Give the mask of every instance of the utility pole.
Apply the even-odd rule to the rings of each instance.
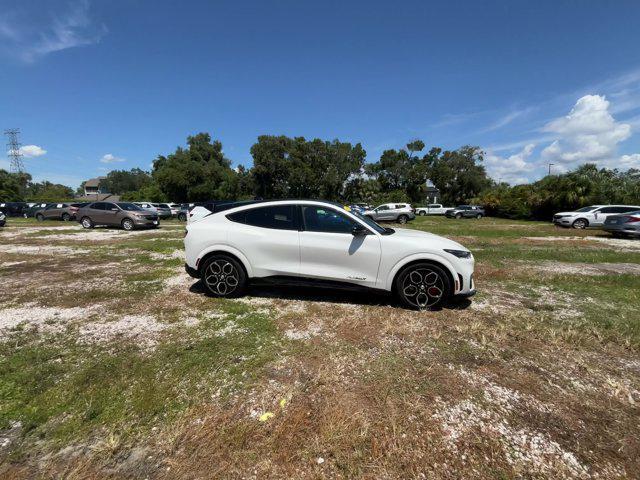
[[[551,168],[554,164],[553,163],[549,163],[548,166],[548,174],[550,177],[551,173]]]
[[[21,131],[17,128],[14,129],[8,129],[4,131],[4,133],[8,139],[7,145],[8,149],[8,154],[11,159],[10,167],[10,171],[14,173],[24,173],[24,165],[22,159],[22,154],[20,150],[21,145],[18,140],[18,136]]]

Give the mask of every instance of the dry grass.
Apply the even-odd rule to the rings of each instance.
[[[66,341],[81,341],[83,331],[99,331],[112,356],[121,354],[117,344],[129,341],[121,335],[110,337],[109,323],[120,329],[134,313],[144,319],[135,338],[142,356],[150,361],[173,345],[182,345],[179,355],[168,356],[185,380],[197,375],[197,387],[182,393],[195,399],[169,411],[153,403],[159,414],[147,423],[113,420],[55,440],[50,429],[63,418],[54,417],[38,427],[40,439],[19,428],[0,430],[1,475],[5,478],[445,478],[639,478],[640,470],[640,360],[633,313],[639,311],[633,256],[597,242],[598,258],[557,267],[530,259],[542,241],[523,238],[535,234],[535,224],[500,222],[484,225],[484,240],[459,232],[467,244],[479,246],[476,278],[481,292],[472,302],[461,302],[433,312],[412,312],[397,307],[390,299],[321,291],[253,289],[247,298],[229,302],[208,298],[180,268],[171,233],[156,232],[159,246],[151,251],[142,239],[73,240],[74,247],[90,250],[70,257],[0,253],[3,298],[15,309],[33,302],[40,308],[96,307],[106,312],[95,319],[69,315],[59,322]],[[238,374],[220,383],[224,371],[192,359],[204,352],[190,345],[202,338],[213,338],[212,348],[253,336],[263,339],[228,364]],[[17,342],[12,356],[48,337],[45,327],[30,333],[8,330],[5,341]],[[11,236],[11,245],[46,245],[45,237],[32,230]],[[595,242],[580,240],[544,240],[558,248],[582,249],[588,257]],[[109,264],[109,286],[100,290],[88,277]],[[440,220],[423,219],[417,226],[437,230]],[[248,357],[264,349],[270,352],[259,365]],[[496,257],[493,247],[504,247],[512,257]],[[627,275],[615,275],[617,255]],[[603,323],[616,315],[622,323]],[[270,333],[262,338],[261,321]],[[135,381],[155,382],[143,375]],[[58,238],[55,245],[71,244]],[[501,231],[511,232],[501,241]]]

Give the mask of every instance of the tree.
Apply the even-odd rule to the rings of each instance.
[[[285,136],[260,136],[251,149],[254,162],[252,176],[256,195],[263,198],[320,198],[330,200],[340,200],[346,183],[351,176],[360,172],[364,164],[366,153],[360,144],[354,145],[336,140],[330,142],[317,139],[308,141],[303,137],[290,138]]]
[[[44,182],[33,183],[29,183],[26,188],[26,193],[25,198],[30,201],[39,202],[52,202],[72,199],[74,194],[73,188],[60,184],[54,184],[48,181],[42,181]]]
[[[135,192],[149,186],[153,181],[153,180],[150,174],[138,168],[135,168],[129,171],[121,170],[114,170],[109,172],[103,182],[108,192],[113,194],[122,195],[128,192]]]
[[[432,150],[425,160],[430,164],[429,170],[429,178],[440,191],[443,203],[456,204],[467,203],[478,196],[482,192],[492,186],[493,182],[487,176],[485,168],[482,164],[484,154],[479,147],[465,146],[453,151],[440,152]]]
[[[32,178],[27,174],[20,174],[10,173],[0,168],[0,200],[4,202],[17,201],[23,200],[23,193],[26,187],[27,182]]]
[[[166,156],[159,155],[154,162],[152,176],[164,196],[172,201],[180,202],[185,201],[203,201],[213,199],[236,199],[238,194],[236,173],[230,168],[231,162],[223,154],[221,141],[212,141],[210,135],[204,132],[187,138],[188,149],[178,147],[175,152]]]

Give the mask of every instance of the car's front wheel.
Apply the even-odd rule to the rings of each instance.
[[[134,222],[130,219],[127,218],[122,221],[122,228],[127,231],[130,231],[134,229]]]
[[[482,214],[477,214],[476,217],[477,219],[481,219],[483,216]]]
[[[455,218],[458,219],[462,218],[462,214],[461,213],[457,213],[456,215],[455,213]]]
[[[64,221],[68,221],[72,218],[71,217],[68,213],[64,213],[62,216],[62,220]]]
[[[588,221],[585,219],[578,219],[573,222],[572,227],[576,229],[584,229],[588,227]]]
[[[37,221],[44,221],[44,216],[41,214],[37,214],[36,217]]]
[[[446,274],[443,269],[436,265],[429,263],[418,263],[405,268],[396,278],[394,288],[397,296],[404,305],[410,308],[418,310],[431,309],[441,305],[449,296],[451,291],[451,286],[449,278]]]
[[[425,216],[426,214],[426,212],[424,211],[420,211],[419,214],[421,216]]]
[[[243,295],[246,289],[247,280],[245,272],[243,268],[238,261],[229,256],[223,255],[215,255],[208,258],[202,268],[202,280],[209,294],[216,297],[237,297]]]

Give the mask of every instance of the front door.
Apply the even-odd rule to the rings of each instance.
[[[356,222],[342,212],[327,206],[311,205],[302,205],[303,231],[300,232],[300,256],[301,262],[300,275],[309,278],[353,283],[373,288],[376,284],[381,253],[380,238],[374,234],[353,236],[352,231]]]

